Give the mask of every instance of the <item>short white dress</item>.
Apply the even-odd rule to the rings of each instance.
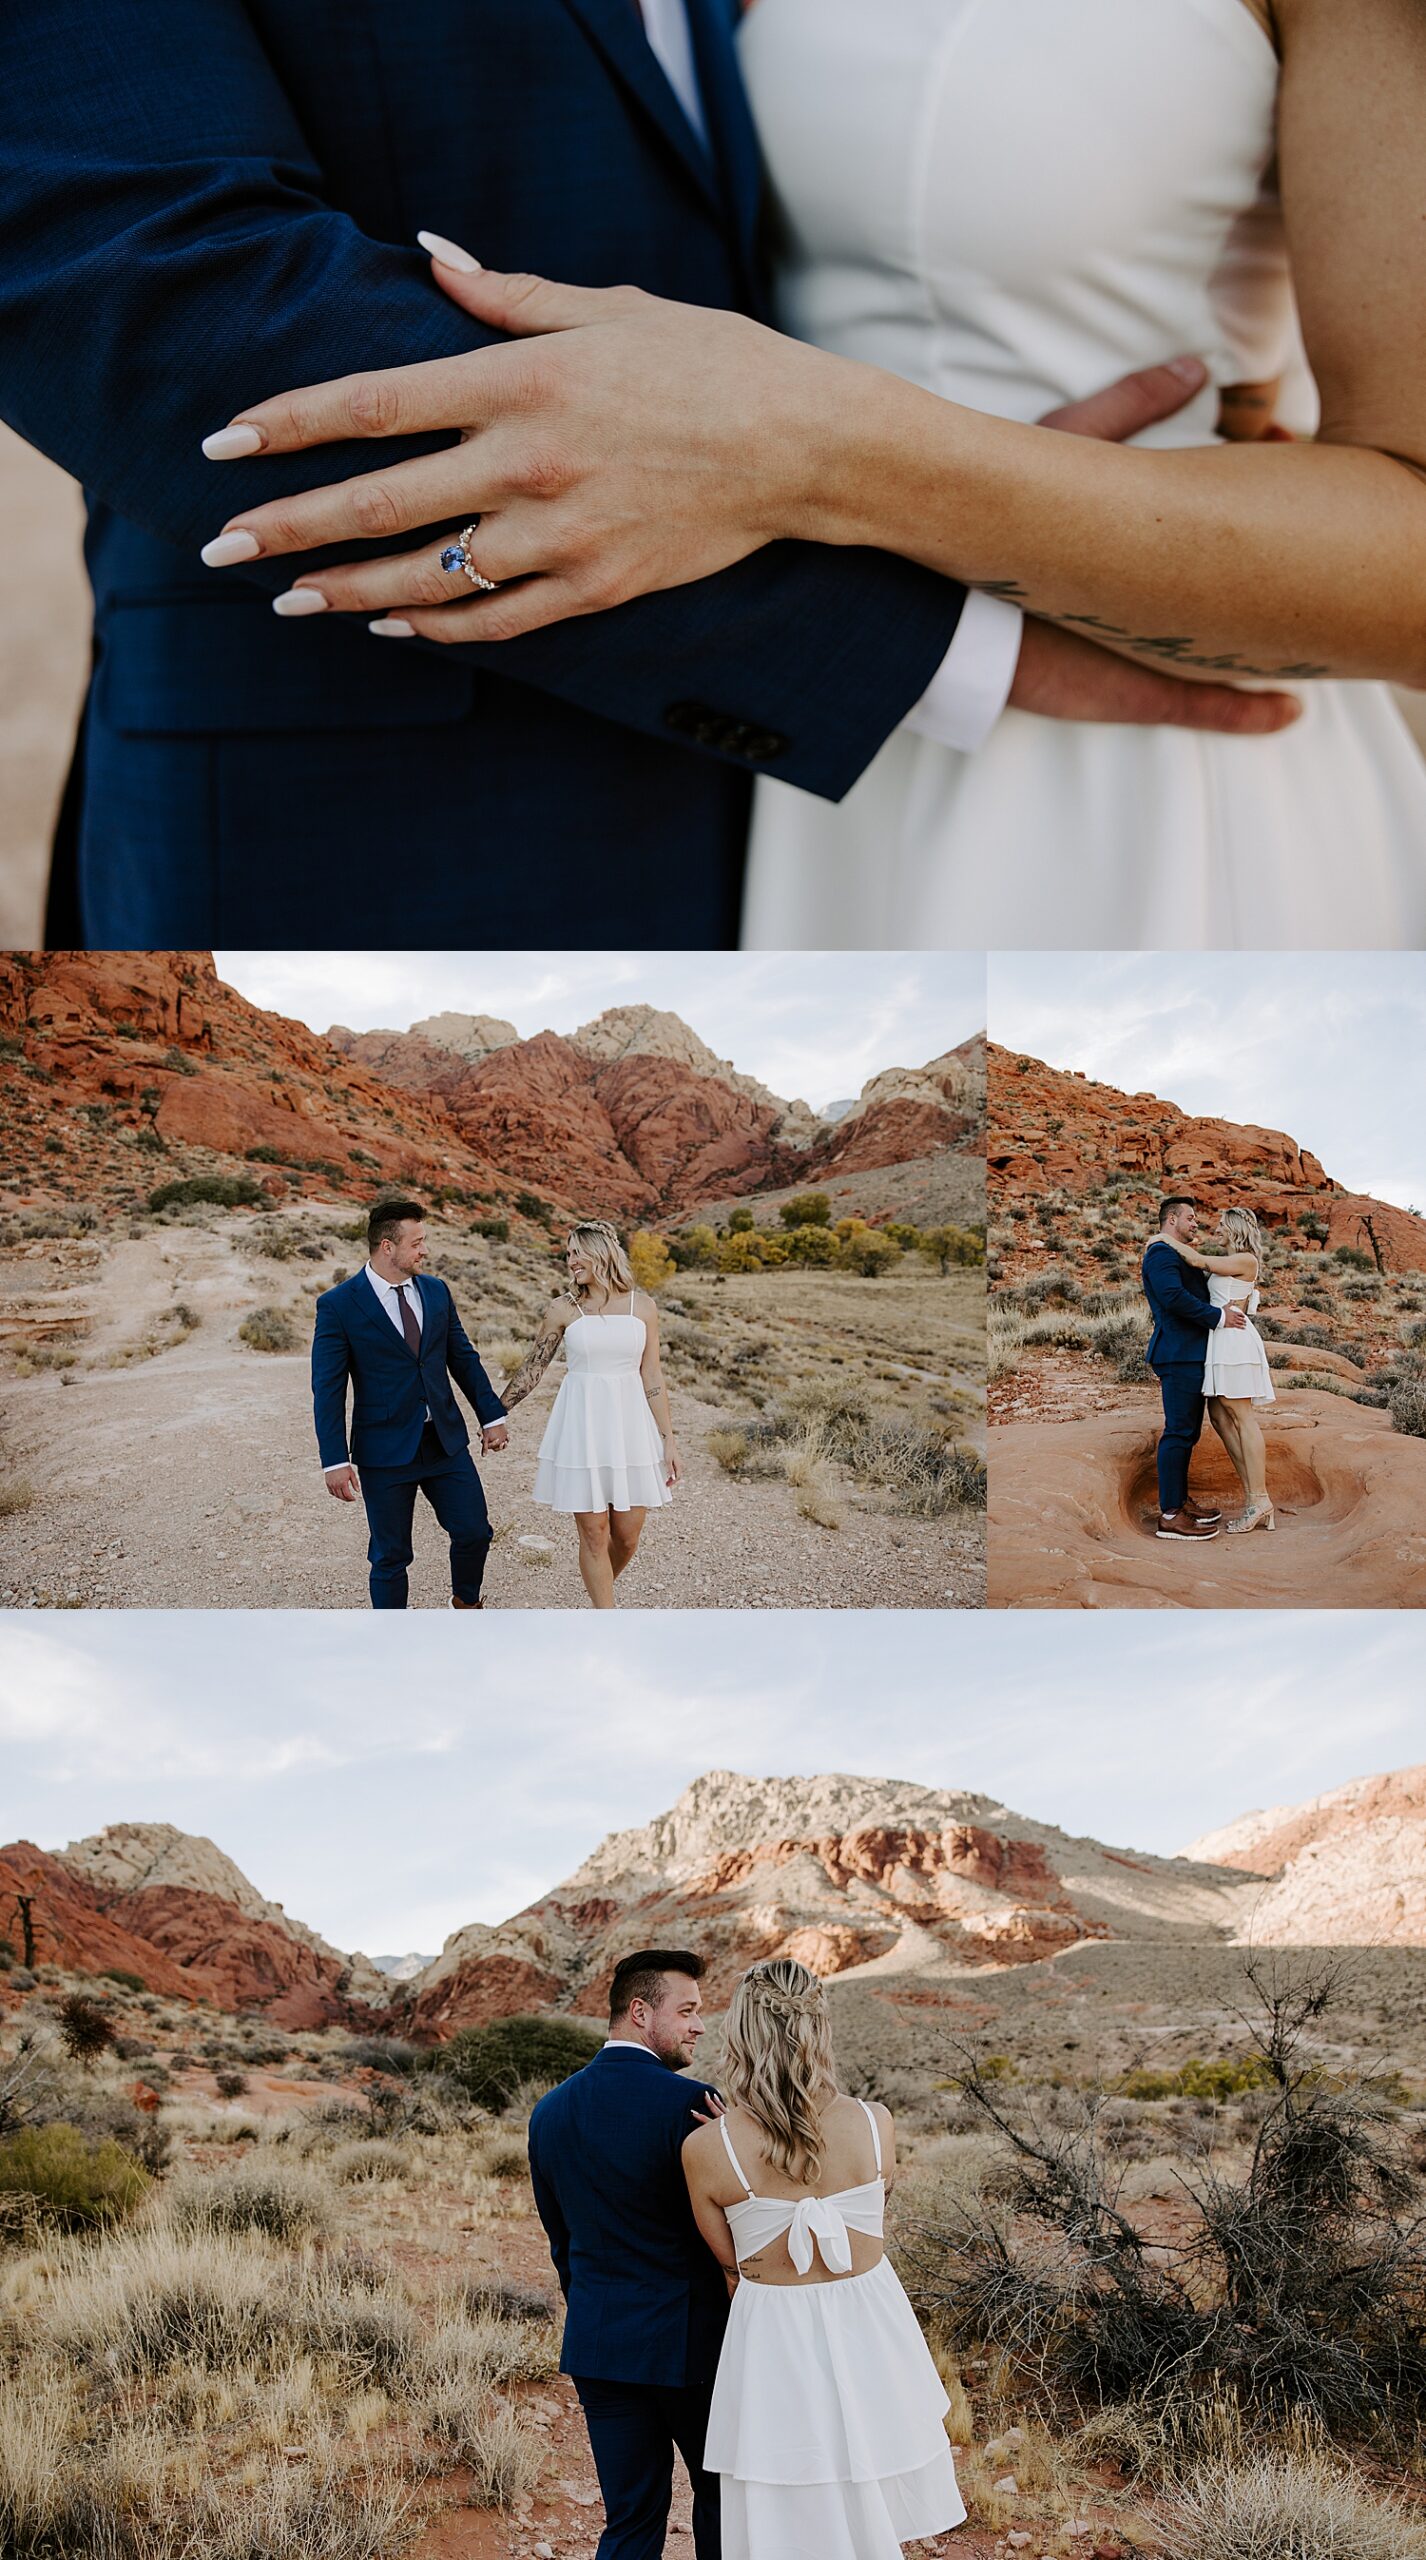
[[[706,2466],[720,2475],[723,2560],[898,2560],[902,2544],[945,2531],[966,2519],[944,2423],[949,2403],[909,2301],[888,2259],[852,2277],[851,2230],[882,2237],[885,2199],[879,2132],[868,2106],[877,2175],[859,2187],[796,2201],[755,2195],[721,2118],[724,2145],[745,2195],[726,2211],[739,2263],[785,2233],[795,2269],[806,2275],[816,2252],[837,2281],[798,2286],[743,2283],[736,2290],[714,2387],[705,2452]]]
[[[1209,1302],[1221,1308],[1235,1303],[1243,1306],[1247,1320],[1241,1329],[1219,1323],[1207,1336],[1203,1393],[1208,1397],[1218,1396],[1266,1404],[1277,1401],[1264,1343],[1250,1319],[1259,1304],[1259,1292],[1254,1284],[1209,1274]]]
[[[671,1502],[661,1436],[650,1410],[640,1374],[648,1329],[634,1313],[632,1291],[627,1312],[577,1315],[566,1328],[563,1339],[567,1368],[539,1450],[533,1500],[562,1514],[660,1507]]]

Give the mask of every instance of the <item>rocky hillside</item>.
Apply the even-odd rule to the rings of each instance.
[[[566,1040],[549,1031],[521,1040],[512,1025],[486,1016],[433,1015],[405,1033],[333,1031],[328,1040],[251,1004],[219,981],[208,953],[0,954],[0,1196],[17,1205],[77,1204],[96,1212],[136,1206],[169,1180],[236,1175],[257,1199],[369,1197],[385,1184],[515,1218],[526,1192],[561,1216],[579,1210],[627,1221],[672,1219],[707,1204],[836,1176],[840,1207],[871,1218],[896,1213],[904,1196],[889,1174],[952,1150],[979,1159],[982,1119],[973,1043],[917,1069],[881,1073],[839,1123],[824,1122],[802,1101],[786,1102],[717,1056],[675,1016],[646,1006],[615,1007]]]
[[[0,1935],[22,1952],[16,1894],[31,1900],[37,1963],[77,1973],[131,1972],[150,1989],[300,2031],[330,2023],[438,2042],[462,2026],[535,2009],[601,2015],[614,1963],[641,1944],[691,1945],[708,1961],[710,2005],[719,2007],[746,1963],[780,1952],[870,1991],[900,1983],[914,2003],[954,1975],[996,1975],[1105,1942],[1165,1955],[1216,1945],[1426,1945],[1426,1766],[1355,1782],[1302,1806],[1248,1815],[1170,1858],[1115,1848],[1021,1816],[990,1796],[842,1774],[766,1779],[709,1771],[649,1824],[608,1835],[568,1879],[500,1926],[468,1924],[410,1979],[409,1960],[345,1955],[261,1894],[213,1843],[162,1824],[119,1824],[53,1855],[21,1841],[0,1850]],[[0,2002],[15,1977],[0,1969]]]
[[[23,1842],[0,1851],[0,1901],[12,1947],[22,1949],[14,1896],[25,1892],[31,1899],[37,1961],[98,1974],[114,1968],[136,1974],[151,1991],[206,2000],[221,2011],[262,2013],[286,2028],[301,2029],[335,2021],[359,2028],[378,2019],[392,1986],[364,1957],[344,1955],[260,1894],[212,1842],[161,1824],[119,1824],[50,1856]]]
[[[978,1153],[983,1105],[983,1043],[969,1042],[918,1070],[883,1070],[835,1122],[820,1118],[803,1100],[786,1101],[712,1052],[676,1015],[646,1006],[613,1007],[568,1037],[545,1031],[521,1041],[510,1026],[487,1017],[444,1015],[413,1025],[409,1033],[330,1031],[330,1040],[357,1063],[446,1109],[471,1147],[523,1180],[619,1217],[675,1219],[699,1208],[828,1178],[859,1179],[864,1213],[887,1206],[875,1193],[876,1176],[951,1151]]]
[[[1251,1938],[1257,1944],[1419,1945],[1426,1941],[1426,1769],[1424,1765],[1357,1780],[1301,1805],[1254,1812],[1192,1844],[1183,1855],[1268,1876],[1271,1880],[1254,1913]]]
[[[640,1944],[693,1945],[709,1963],[709,1997],[718,2005],[748,1962],[777,1953],[793,1954],[826,1976],[878,1977],[1030,1963],[1091,1938],[1225,1938],[1259,1887],[1227,1870],[1108,1849],[1018,1816],[988,1797],[848,1776],[762,1780],[714,1771],[694,1782],[668,1813],[645,1827],[609,1836],[563,1884],[502,1926],[458,1930],[412,1991],[411,2031],[427,2037],[513,2011],[551,2006],[600,2015],[614,1964]]]
[[[350,1062],[299,1024],[253,1006],[218,979],[209,953],[25,953],[0,953],[0,1192],[19,1200],[68,1199],[97,1210],[136,1202],[170,1179],[211,1172],[242,1175],[272,1201],[296,1193],[367,1198],[384,1183],[409,1185],[427,1194],[445,1185],[478,1200],[498,1197],[502,1173],[457,1131],[443,1110]]]
[[[1344,1188],[1306,1148],[1282,1131],[1194,1116],[1150,1093],[1126,1094],[1075,1071],[1065,1072],[991,1044],[988,1050],[988,1178],[992,1213],[1005,1253],[1028,1267],[1065,1246],[1086,1259],[1093,1240],[1081,1213],[1111,1189],[1126,1207],[1153,1209],[1164,1194],[1181,1189],[1207,1210],[1246,1204],[1293,1255],[1316,1260],[1342,1247],[1363,1251],[1380,1272],[1426,1271],[1426,1219]],[[1064,1232],[1046,1241],[1037,1222],[1047,1200],[1062,1203],[1051,1222]]]

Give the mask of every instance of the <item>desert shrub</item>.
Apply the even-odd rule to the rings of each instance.
[[[875,1278],[890,1270],[901,1260],[901,1248],[880,1229],[858,1223],[843,1241],[840,1259],[844,1266],[862,1276]]]
[[[1117,2084],[1122,2094],[1138,2101],[1159,2101],[1180,2097],[1205,2099],[1221,2104],[1246,2092],[1271,2086],[1271,2074],[1261,2054],[1253,2053],[1230,2059],[1204,2060],[1194,2056],[1176,2070],[1157,2072],[1143,2068],[1131,2071]]]
[[[66,2053],[73,2059],[90,2062],[112,2047],[116,2039],[116,2029],[103,2008],[83,1995],[77,1993],[69,1995],[61,2002],[58,2013],[58,2032]]]
[[[989,2348],[1033,2388],[1084,2407],[1103,2400],[1157,2403],[1217,2391],[1269,2422],[1297,2414],[1332,2432],[1406,2434],[1426,2407],[1426,2229],[1412,2210],[1414,2184],[1382,2096],[1370,2085],[1333,2082],[1303,2059],[1303,2039],[1337,1998],[1336,1977],[1324,1972],[1295,1986],[1247,1966],[1263,2015],[1252,2036],[1269,2084],[1244,2180],[1230,2183],[1204,2171],[1183,2190],[1194,2227],[1172,2252],[1147,2242],[1119,2201],[1118,2172],[1092,2100],[1077,2123],[1062,2128],[1008,2102],[971,2060],[954,2083],[1005,2141],[1012,2165],[1004,2211],[969,2206],[929,2223],[913,2240],[913,2286],[923,2310],[953,2348]]]
[[[517,1214],[534,1222],[548,1226],[553,1216],[552,1207],[548,1202],[527,1190],[523,1189],[516,1193],[513,1205]]]
[[[667,1240],[661,1234],[641,1228],[631,1236],[628,1251],[629,1264],[636,1286],[653,1295],[675,1276],[677,1266],[670,1252]]]
[[[1363,1249],[1349,1245],[1340,1245],[1332,1249],[1331,1259],[1340,1265],[1358,1271],[1372,1272],[1375,1268],[1373,1257]]]
[[[493,2274],[475,2280],[464,2290],[463,2301],[466,2312],[475,2321],[498,2321],[525,2324],[549,2321],[553,2316],[553,2306],[549,2297],[536,2288],[519,2284]]]
[[[255,1350],[266,1353],[287,1353],[297,1348],[298,1340],[296,1329],[289,1314],[281,1308],[268,1305],[253,1309],[238,1327],[239,1339]]]
[[[150,2179],[138,2161],[111,2138],[90,2139],[79,2127],[56,2123],[19,2130],[0,2145],[0,2196],[31,2199],[44,2218],[67,2230],[122,2221],[135,2211],[149,2191]]]
[[[331,2174],[342,2184],[356,2184],[399,2179],[409,2175],[410,2165],[400,2147],[394,2142],[377,2138],[368,2138],[341,2145],[331,2156]]]
[[[411,2495],[398,2480],[351,2476],[329,2458],[295,2471],[273,2469],[255,2484],[236,2490],[230,2482],[210,2483],[200,2494],[188,2526],[181,2560],[385,2560],[406,2541]]]
[[[207,1203],[225,1207],[253,1206],[264,1198],[259,1185],[253,1177],[206,1174],[173,1180],[158,1187],[149,1194],[147,1207],[155,1215],[171,1207],[183,1207]]]
[[[341,2048],[342,2061],[351,2069],[369,2069],[395,2076],[409,2074],[419,2059],[417,2048],[399,2037],[373,2034],[349,2037]]]
[[[246,2073],[241,2069],[229,2066],[218,2069],[215,2073],[215,2086],[219,2097],[229,2101],[242,2095],[247,2091],[249,2085]]]
[[[1426,2560],[1426,2532],[1401,2504],[1373,2496],[1324,2456],[1265,2452],[1253,2459],[1215,2463],[1175,2484],[1164,2505],[1162,2527],[1168,2560]]]
[[[481,2105],[496,2113],[502,2112],[525,2082],[558,2084],[585,2066],[604,2041],[602,2031],[583,2021],[558,2017],[518,2016],[460,2030],[439,2053],[439,2068]]]
[[[827,1193],[814,1191],[795,1195],[780,1206],[779,1216],[784,1228],[826,1228],[830,1222],[830,1201]]]
[[[790,1263],[814,1267],[835,1265],[840,1258],[840,1246],[828,1226],[809,1224],[792,1228],[786,1238],[787,1257]]]
[[[165,2197],[165,2219],[180,2234],[260,2233],[275,2241],[286,2242],[327,2233],[333,2221],[329,2200],[319,2180],[287,2163],[248,2159],[233,2168],[187,2178]]]
[[[1409,1377],[1393,1377],[1385,1388],[1385,1399],[1396,1431],[1413,1436],[1426,1437],[1426,1380]]]
[[[115,1967],[105,1969],[100,1979],[113,1982],[137,1994],[144,1992],[147,1987],[142,1976],[127,1969]]]

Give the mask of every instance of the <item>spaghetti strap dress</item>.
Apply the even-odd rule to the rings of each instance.
[[[566,1328],[563,1339],[567,1367],[539,1449],[533,1500],[562,1514],[663,1507],[671,1502],[662,1439],[648,1403],[640,1373],[646,1341],[645,1321],[635,1315],[633,1290],[626,1312],[577,1315]]]

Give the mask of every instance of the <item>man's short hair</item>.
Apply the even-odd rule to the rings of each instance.
[[[702,1980],[706,1968],[702,1958],[688,1950],[644,1950],[626,1957],[616,1966],[610,1988],[610,2023],[626,2015],[635,2001],[641,2000],[654,2005],[659,2001],[665,1974],[680,1974],[697,1981]]]
[[[1197,1202],[1187,1195],[1174,1195],[1162,1200],[1160,1204],[1159,1221],[1160,1229],[1164,1226],[1170,1214],[1179,1209],[1186,1208],[1196,1210]]]
[[[409,1197],[379,1200],[370,1211],[367,1231],[369,1252],[374,1252],[406,1222],[421,1223],[426,1213],[421,1203]]]

